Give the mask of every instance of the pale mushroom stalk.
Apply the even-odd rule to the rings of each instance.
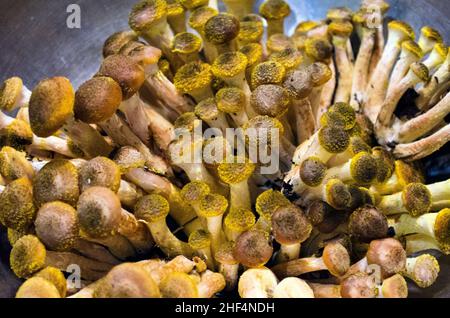
[[[375,123],[382,104],[385,99],[388,86],[389,77],[401,50],[400,45],[403,41],[414,38],[414,33],[411,27],[406,23],[399,21],[393,21],[388,24],[389,30],[389,34],[388,41],[385,47],[381,58],[372,74],[371,78],[369,81],[366,93],[367,101],[364,111],[371,121]]]
[[[223,242],[220,246],[214,255],[215,259],[218,264],[218,271],[224,276],[226,283],[226,290],[229,291],[235,290],[238,283],[239,275],[239,262],[234,258],[233,253],[233,243],[229,242]]]
[[[450,141],[450,124],[448,124],[431,135],[414,142],[405,144],[400,144],[396,146],[393,152],[396,158],[408,161],[416,161],[426,157],[435,152],[445,145],[446,143]]]
[[[227,211],[229,205],[228,200],[224,197],[220,195],[214,194],[208,194],[202,198],[199,204],[199,211],[200,215],[206,219],[207,229],[211,236],[211,247],[214,256],[224,239],[223,229],[222,229],[224,213]]]
[[[403,238],[406,247],[405,248],[407,254],[410,255],[418,253],[427,250],[431,250],[440,251],[441,253],[445,253],[441,247],[435,239],[426,235],[422,234],[411,234],[413,235],[408,235]]]
[[[178,33],[186,32],[187,24],[187,17],[186,10],[181,3],[175,0],[169,0],[171,1],[167,1],[167,20],[171,28],[175,34],[180,34]]]

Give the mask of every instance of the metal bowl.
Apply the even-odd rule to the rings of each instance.
[[[2,21],[0,31],[0,80],[16,75],[22,77],[27,86],[32,87],[44,78],[59,75],[68,76],[76,87],[97,72],[101,59],[101,49],[105,38],[113,32],[127,28],[127,19],[130,8],[138,0],[98,0],[94,1],[82,0],[60,0],[56,1],[46,0],[1,0],[0,5],[0,21]],[[448,43],[450,36],[450,25],[448,21],[450,10],[447,1],[437,0],[390,0],[391,7],[389,17],[407,21],[418,31],[422,25],[430,25],[440,30]],[[322,0],[318,1],[298,0],[289,0],[294,12],[288,20],[289,28],[294,28],[297,22],[308,19],[323,19],[329,7],[346,6],[356,10],[359,6],[361,0]],[[9,248],[3,228],[0,235],[0,297],[13,297],[20,282],[9,270]],[[440,257],[441,273],[437,283],[429,289],[420,290],[410,283],[410,297],[450,297],[450,257]],[[448,177],[436,167],[449,167],[449,146],[424,162],[430,182]],[[70,15],[66,10],[70,4],[78,4],[81,10],[81,28],[67,28],[67,20]]]

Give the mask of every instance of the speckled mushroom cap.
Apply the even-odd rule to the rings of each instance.
[[[381,267],[381,273],[383,277],[388,277],[400,272],[404,270],[406,265],[406,253],[401,243],[397,240],[393,238],[387,238],[379,240],[375,240],[370,243],[368,251],[366,255],[368,264],[375,264]]]
[[[253,89],[256,89],[258,86],[266,84],[274,84],[281,85],[286,75],[286,70],[283,65],[275,61],[266,61],[256,65],[252,71],[251,76],[251,85]]]
[[[204,32],[204,28],[207,22],[213,17],[219,14],[219,12],[215,9],[208,6],[204,6],[198,8],[191,12],[191,15],[188,22],[190,27],[191,27],[195,30],[201,34],[205,33]]]
[[[366,273],[362,272],[358,272],[358,273],[351,275],[343,280],[341,284],[341,296],[344,298],[375,298],[377,294],[377,290],[376,286],[375,281],[372,276],[370,276]]]
[[[94,298],[161,298],[159,287],[158,286],[146,270],[138,265],[129,263],[124,263],[112,269],[101,282],[94,292]]]
[[[82,193],[78,202],[77,207],[80,229],[85,233],[92,237],[106,237],[115,234],[119,227],[121,221],[122,209],[120,201],[116,194],[107,188],[99,187],[91,187]]]
[[[23,87],[23,82],[21,78],[17,77],[11,77],[3,82],[0,88],[0,110],[4,110],[4,111],[8,112],[12,111],[21,95]]]
[[[213,78],[211,71],[211,67],[209,64],[198,62],[192,62],[185,65],[178,70],[176,74],[174,79],[174,83],[178,91],[185,94],[189,94],[190,92],[210,86]]]
[[[133,31],[127,30],[123,30],[125,31],[120,31],[113,34],[107,38],[103,46],[103,57],[105,58],[111,55],[118,54],[122,48],[124,46],[128,43],[132,41],[136,41],[139,39],[138,38],[137,34]]]
[[[105,59],[103,61],[97,76],[105,77],[109,77],[116,81],[120,86],[122,90],[123,99],[128,99],[138,92],[138,91],[145,81],[145,75],[144,70],[133,58],[119,54],[109,56]]]
[[[135,213],[136,217],[150,223],[165,220],[170,211],[170,207],[168,202],[165,198],[160,195],[153,194],[146,196],[142,197],[138,202],[135,207]]]
[[[208,4],[208,0],[178,0],[186,9],[191,10],[195,9],[199,7],[207,6]]]
[[[313,86],[312,78],[310,74],[307,70],[296,70],[288,73],[284,81],[283,85],[293,98],[300,100],[305,98],[309,96],[312,92]]]
[[[355,239],[364,243],[368,243],[374,240],[386,238],[388,233],[388,222],[386,216],[376,208],[372,206],[364,206],[354,211],[350,217],[349,226],[349,230],[352,235]]]
[[[120,53],[129,57],[136,63],[140,65],[145,68],[149,66],[157,65],[160,60],[162,56],[162,51],[155,47],[146,44],[142,42],[133,41],[128,43],[121,49]]]
[[[273,248],[268,239],[265,232],[260,231],[256,230],[252,230],[245,232],[238,237],[236,243],[235,242],[234,255],[235,259],[239,261],[243,265],[252,268],[260,267],[264,265],[269,261],[272,256],[273,252]]]
[[[332,72],[330,68],[327,64],[319,62],[315,62],[308,67],[308,69],[311,75],[311,80],[315,88],[323,85],[327,83],[331,78],[332,76]]]
[[[314,157],[309,157],[303,161],[300,167],[300,176],[303,182],[308,186],[312,187],[316,187],[320,185],[325,177],[327,169],[326,165],[320,158]]]
[[[350,267],[350,258],[349,254],[347,250],[344,246],[339,243],[333,243],[326,244],[322,257],[324,262],[331,274],[337,277],[340,277],[346,274]]]
[[[436,239],[440,246],[442,250],[446,255],[450,253],[450,230],[449,232],[450,224],[450,209],[447,208],[440,211],[437,215],[436,220],[434,224],[434,232]]]
[[[60,202],[51,202],[43,205],[39,210],[36,217],[35,224],[36,234],[45,245],[48,248],[55,251],[69,251],[74,247],[76,242],[79,237],[79,228],[77,211],[70,205]]]
[[[174,38],[172,42],[172,52],[182,54],[186,54],[199,53],[202,48],[202,41],[199,37],[192,33],[187,32],[183,32],[178,34],[174,37]]]
[[[76,118],[82,121],[90,124],[99,123],[108,119],[116,112],[122,101],[122,92],[121,88],[117,82],[111,78],[100,76],[89,80],[80,86],[76,93],[74,110]]]
[[[156,25],[160,22],[165,20],[167,16],[167,2],[164,0],[142,0],[134,5],[131,12],[129,16],[129,25],[131,29],[138,33],[146,32]]]
[[[238,36],[240,28],[240,23],[238,19],[234,16],[230,14],[224,13],[219,13],[219,14],[209,19],[205,26],[204,30],[207,41],[217,45],[227,43],[233,40]]]
[[[272,227],[275,240],[281,244],[285,244],[289,245],[304,242],[310,235],[312,230],[312,226],[301,209],[294,205],[287,205],[277,208],[272,216]]]
[[[291,203],[281,192],[271,189],[266,191],[259,195],[257,199],[255,204],[257,213],[262,217],[263,217],[270,221],[273,213],[280,207],[289,206]]]
[[[39,207],[48,202],[61,201],[69,204],[75,206],[79,198],[78,175],[77,169],[70,161],[61,159],[55,159],[47,164],[38,172],[33,181],[33,190],[34,200],[37,206]]]
[[[198,293],[199,293],[196,280],[191,276],[185,273],[179,272],[170,273],[161,281],[160,286],[161,293],[164,298],[198,298]]]
[[[90,187],[99,186],[108,188],[114,192],[118,191],[120,187],[121,177],[121,172],[119,166],[113,161],[108,158],[104,157],[97,157],[85,163],[80,167],[79,172],[79,181],[80,191],[83,192]]]
[[[348,148],[350,141],[349,135],[345,130],[335,127],[329,126],[325,126],[320,129],[319,134],[319,140],[320,144],[324,149],[330,153],[340,153],[344,151]]]
[[[261,44],[257,43],[250,43],[240,47],[239,51],[245,55],[247,57],[248,63],[247,67],[249,68],[253,66],[257,63],[261,61],[263,56],[263,49]]]
[[[29,124],[24,121],[19,119],[15,119],[7,126],[0,128],[0,147],[9,146],[19,150],[22,150],[33,142],[33,132]]]
[[[261,5],[259,10],[261,15],[265,18],[269,20],[276,19],[281,19],[286,17],[291,14],[291,10],[289,6],[285,1],[281,0],[267,0]]]
[[[44,267],[45,263],[46,255],[46,251],[45,247],[42,243],[36,236],[30,235],[26,235],[19,239],[14,245],[11,251],[10,256],[10,265],[12,270],[17,277],[22,278],[27,278],[31,276],[38,271]]]
[[[60,298],[62,297],[56,286],[49,281],[41,277],[32,277],[23,283],[19,288],[17,292],[15,297],[19,299],[43,299]]]
[[[306,55],[313,59],[316,62],[325,62],[329,60],[332,56],[333,48],[330,42],[325,38],[321,38],[314,37],[308,38],[305,42],[305,51]]]
[[[29,104],[29,110],[30,124],[33,131],[38,137],[49,137],[58,131],[66,122],[69,118],[73,116],[73,111],[75,99],[75,94],[72,86],[69,80],[63,77],[53,77],[55,78],[46,79],[40,82],[34,89],[31,96]]]
[[[57,289],[61,297],[66,297],[67,289],[67,282],[62,271],[54,267],[48,266],[33,276],[35,277],[39,277],[44,279],[53,284]]]
[[[286,114],[291,103],[289,94],[287,90],[282,87],[278,85],[269,84],[267,85],[261,85],[256,88],[252,93],[251,98],[251,104],[253,108],[259,115],[272,117],[279,118]]]
[[[255,164],[250,161],[249,159],[241,157],[234,157],[233,160],[229,160],[219,165],[218,172],[220,179],[224,182],[228,184],[237,184],[246,180],[252,175],[255,169]]]
[[[246,55],[240,52],[229,52],[221,54],[219,57],[218,56],[211,66],[211,70],[216,77],[222,78],[231,78],[238,75],[243,73],[247,69],[248,61]]]
[[[31,179],[34,177],[35,173],[34,169],[31,164],[26,157],[26,153],[18,151],[11,147],[6,146],[0,149],[0,175],[9,180],[15,180],[23,177],[27,177]]]
[[[119,149],[114,157],[114,161],[119,167],[122,173],[124,174],[135,168],[141,168],[145,166],[145,159],[140,152],[136,149],[130,146],[126,146]]]
[[[33,190],[31,182],[28,178],[24,177],[16,180],[7,185],[2,193],[0,193],[0,223],[9,228],[20,231],[27,230],[32,224],[35,218],[36,210],[33,200]]]

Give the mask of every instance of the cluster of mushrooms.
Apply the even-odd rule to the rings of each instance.
[[[424,250],[450,254],[450,180],[427,185],[419,160],[432,154],[450,140],[450,125],[444,121],[450,110],[450,53],[439,32],[425,25],[416,43],[413,29],[406,22],[394,20],[387,23],[388,38],[384,38],[383,18],[390,6],[382,0],[363,0],[359,11],[332,7],[323,21],[301,21],[292,35],[286,35],[283,23],[292,10],[284,0],[266,0],[254,14],[254,0],[223,0],[228,12],[219,12],[216,0],[142,0],[130,11],[129,29],[111,35],[104,44],[104,59],[97,73],[75,91],[68,79],[58,76],[43,80],[30,92],[18,76],[4,81],[0,93],[0,223],[8,232],[11,270],[24,281],[16,297],[96,297],[205,298],[239,294],[243,298],[275,298],[408,297],[407,279],[423,289],[434,284],[440,271],[437,259]],[[279,130],[279,139],[259,138],[256,145],[275,153],[281,164],[276,174],[261,173],[267,162],[252,162],[244,151],[238,154],[225,133],[231,128]],[[200,152],[210,147],[228,159],[185,162],[180,154]],[[407,91],[415,90],[417,98],[408,106],[410,117],[398,115],[397,106]],[[216,134],[199,142],[180,136],[179,131],[192,134],[198,129],[215,128]],[[248,137],[240,140],[249,148]]]

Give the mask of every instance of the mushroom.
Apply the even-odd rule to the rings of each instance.
[[[40,298],[38,299],[53,298],[63,298],[58,290],[56,286],[49,281],[41,277],[32,277],[24,282],[17,291],[15,298],[30,298],[35,299]]]
[[[413,39],[414,37],[414,32],[410,26],[404,22],[395,20],[388,23],[389,35],[388,41],[383,51],[383,54],[375,69],[371,74],[366,93],[367,101],[363,109],[365,113],[374,124],[375,122],[381,107],[386,96],[386,92],[390,74],[400,53],[401,49],[400,44],[406,40]]]
[[[262,20],[262,18],[256,15],[252,14],[244,14],[240,19],[240,28],[239,33],[237,38],[240,46],[241,47],[251,43],[257,43],[262,45],[262,40],[264,33],[264,26]]]
[[[311,108],[314,114],[316,127],[318,127],[319,123],[324,111],[327,111],[328,108],[319,109],[321,97],[324,90],[327,84],[331,80],[333,75],[331,69],[326,63],[316,62],[308,66],[308,71],[310,72],[313,89],[309,97],[311,105]]]
[[[184,255],[190,257],[194,254],[194,250],[189,245],[189,244],[178,239],[171,231],[168,227],[166,222],[166,218],[169,213],[170,208],[169,204],[165,198],[157,194],[153,194],[141,198],[136,205],[134,213],[135,211],[136,218],[144,221],[148,227],[156,244],[160,247],[167,256],[172,257],[180,255]]]
[[[281,0],[265,0],[261,5],[259,9],[261,15],[267,20],[268,26],[268,35],[270,36],[277,33],[284,33],[284,24],[286,17],[291,14],[291,9],[285,1]]]
[[[273,294],[273,298],[315,298],[314,293],[311,287],[303,280],[296,277],[289,277],[284,279],[276,286]]]
[[[65,277],[61,270],[58,269],[50,266],[41,270],[41,271],[34,275],[34,277],[37,277],[42,278],[53,284],[57,289],[59,293],[62,298],[65,298],[67,293],[67,282]]]
[[[230,116],[232,119],[236,127],[242,127],[249,120],[246,111],[247,107],[247,99],[243,90],[239,88],[233,87],[229,87],[221,89],[217,92],[216,97],[216,101],[218,110]]]
[[[253,70],[255,66],[262,62],[264,57],[263,47],[261,44],[257,43],[249,43],[249,44],[242,46],[239,51],[244,54],[247,58],[248,61],[246,73],[246,78],[248,83],[251,83],[251,75]]]
[[[253,11],[253,7],[255,3],[255,0],[225,0],[223,1],[226,7],[228,13],[229,13],[239,18],[240,21],[244,16],[245,16],[252,13]]]
[[[80,266],[82,278],[90,280],[95,280],[99,279],[107,273],[112,267],[112,265],[92,260],[76,254],[65,252],[57,252],[47,251],[44,245],[40,242],[38,238],[32,235],[26,235],[18,240],[14,245],[10,255],[10,263],[12,271],[20,278],[26,278],[31,276],[48,266],[52,266],[66,272],[73,264]],[[56,291],[59,293],[55,287]]]
[[[281,245],[280,250],[277,256],[277,262],[282,263],[297,259],[299,258],[301,245],[310,235],[312,230],[312,226],[302,210],[292,204],[288,206],[283,206],[276,209],[271,218],[272,224],[273,235],[276,241]]]
[[[268,263],[271,258],[273,254],[273,248],[271,244],[267,233],[257,229],[252,229],[246,232],[245,232],[238,237],[234,247],[234,256],[236,260],[244,266],[251,268],[258,268],[263,266]]]
[[[423,50],[424,54],[426,54],[432,51],[435,45],[439,43],[442,43],[443,41],[441,34],[436,30],[429,26],[425,26],[421,28],[421,34],[418,43],[422,50]]]
[[[190,27],[198,32],[202,38],[203,42],[203,48],[207,63],[212,63],[217,56],[217,52],[215,47],[213,43],[208,42],[205,32],[205,27],[207,22],[213,17],[219,14],[218,10],[208,6],[200,6],[191,12],[191,15],[188,22]]]
[[[286,75],[286,71],[284,67],[281,63],[271,60],[262,62],[254,66],[251,73],[251,86],[253,90],[262,85],[266,85],[270,84],[277,85],[281,85]]]
[[[237,37],[239,33],[240,28],[240,24],[238,18],[230,14],[224,13],[220,13],[216,15],[211,17],[206,23],[203,30],[205,37],[206,41],[214,45],[216,49],[216,56],[227,52],[234,51],[237,47],[236,43]]]
[[[194,111],[197,117],[206,122],[210,128],[214,128],[219,130],[225,137],[228,127],[229,129],[229,124],[226,117],[224,112],[219,109],[215,99],[213,98],[209,98],[203,100],[196,106]]]
[[[177,34],[174,38],[172,44],[172,52],[178,55],[178,56],[185,64],[199,60],[199,54],[202,48],[202,40],[196,35],[192,33],[187,32],[183,32]]]
[[[423,254],[417,257],[411,257],[407,258],[406,264],[406,268],[403,274],[405,277],[409,278],[415,282],[420,288],[427,288],[433,285],[438,277],[440,271],[440,267],[438,262],[436,258],[429,254]]]
[[[18,151],[13,148],[7,146],[0,149],[0,175],[9,181],[13,181],[20,178],[25,177],[31,180],[34,176],[35,172],[32,165],[25,156],[25,153]]]
[[[242,208],[231,209],[224,219],[224,231],[227,238],[230,242],[236,242],[238,237],[243,233],[251,229],[256,223],[256,219],[254,213],[250,210]]]
[[[195,250],[198,255],[203,259],[204,259],[209,269],[214,270],[215,267],[213,255],[211,252],[211,235],[207,232],[203,230],[198,230],[194,232],[189,236],[189,240],[188,242],[192,249]]]
[[[354,211],[350,216],[348,228],[349,228],[349,232],[356,240],[364,243],[368,243],[374,240],[386,238],[388,235],[388,222],[386,216],[379,210],[375,207],[367,205]]]
[[[174,83],[176,88],[179,92],[184,94],[188,94],[194,98],[198,103],[207,98],[213,97],[213,93],[211,88],[212,80],[211,65],[197,61],[196,62],[192,62],[185,65],[178,70],[174,78]]]
[[[201,206],[200,206],[202,198],[211,193],[210,187],[205,182],[199,181],[193,181],[184,186],[181,190],[180,195],[183,201],[187,202],[187,204],[191,206],[196,213],[198,218],[199,218],[204,226],[206,226],[206,221],[201,215]]]
[[[274,54],[279,53],[289,48],[293,48],[294,44],[291,38],[284,34],[280,33],[275,33],[277,34],[272,34],[267,40],[266,44],[267,50],[271,57]]]
[[[234,258],[233,252],[234,246],[232,242],[222,242],[219,248],[216,252],[214,256],[215,260],[218,264],[218,271],[224,276],[226,283],[226,291],[234,291],[238,283],[239,275],[238,273],[239,269],[239,262]]]
[[[175,34],[180,34],[178,33],[186,32],[187,25],[186,12],[185,8],[180,1],[172,0],[167,1],[167,21]]]
[[[397,236],[401,236],[415,233],[422,234],[433,239],[434,244],[440,247],[444,254],[449,254],[449,235],[447,230],[448,226],[450,212],[450,208],[446,208],[437,213],[428,213],[415,218],[407,214],[401,215],[399,221],[392,225]]]
[[[0,87],[0,109],[8,112],[25,107],[26,107],[29,102],[32,93],[24,84],[21,78],[17,77],[12,77],[5,80]]]
[[[273,267],[272,270],[278,278],[282,278],[295,276],[299,276],[306,273],[324,270],[328,270],[333,276],[340,277],[346,274],[350,266],[350,257],[345,247],[338,243],[330,243],[325,248],[322,257],[316,257],[302,258],[284,263],[279,264]]]
[[[272,298],[275,290],[278,284],[278,280],[271,270],[264,267],[259,268],[249,269],[240,276],[238,288],[240,297],[244,299],[247,298],[252,299],[261,298]]]
[[[80,149],[89,157],[94,157],[98,155],[109,155],[112,149],[99,132],[89,125],[73,118],[75,99],[75,93],[69,80],[62,77],[55,77],[41,81],[34,89],[30,99],[29,108],[30,125],[34,134],[41,138],[49,137],[56,133],[62,127],[74,143]]]

